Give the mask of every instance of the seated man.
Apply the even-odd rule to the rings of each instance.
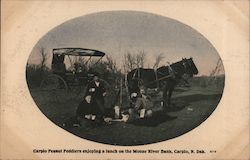
[[[139,116],[139,118],[144,118],[148,110],[153,107],[153,103],[151,102],[149,97],[145,95],[145,91],[144,88],[140,87],[140,93],[132,93],[131,96],[131,107],[133,107],[129,110],[129,114],[135,118]]]

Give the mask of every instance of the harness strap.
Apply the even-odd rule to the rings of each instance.
[[[140,80],[137,82],[139,82],[138,85],[144,84],[142,82],[142,80],[140,74],[140,70],[141,69],[137,68],[132,77],[132,79]],[[136,73],[138,73],[138,75],[136,78]]]
[[[174,72],[176,71],[170,66],[172,65],[169,65],[167,66],[169,70],[169,74],[171,77],[175,79],[176,77],[176,73],[178,72]]]
[[[136,73],[138,70],[138,68],[137,68],[133,75],[132,79],[135,79]]]
[[[146,86],[150,84],[155,83],[155,81],[161,81],[159,80],[167,79],[173,77],[170,75],[166,75],[168,76],[165,76],[156,80],[152,81],[148,83],[144,84],[144,86]],[[160,82],[158,82],[158,83],[159,83]]]
[[[159,83],[157,71],[158,70],[154,69],[155,76],[156,78],[157,88],[159,88]]]

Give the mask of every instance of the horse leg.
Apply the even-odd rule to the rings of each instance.
[[[167,105],[170,106],[171,104],[171,98],[174,88],[175,87],[170,87],[168,91],[167,100]]]
[[[168,103],[167,104],[168,100],[168,96],[169,88],[170,87],[166,86],[163,92],[163,107],[167,107]]]

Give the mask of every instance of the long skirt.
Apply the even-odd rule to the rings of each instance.
[[[98,117],[103,117],[104,115],[104,106],[102,102],[100,101],[92,101],[91,103],[87,103],[84,99],[78,106],[76,113],[77,116],[81,116],[85,117],[83,116],[91,114],[94,115],[96,115]]]

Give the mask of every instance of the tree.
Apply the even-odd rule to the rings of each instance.
[[[125,73],[132,70],[136,68],[144,67],[145,59],[146,59],[146,55],[144,51],[139,51],[139,53],[135,54],[133,54],[129,52],[125,53],[124,56],[124,60],[123,65]]]
[[[134,69],[135,67],[135,60],[134,55],[133,55],[129,52],[128,52],[124,54],[124,61],[123,65],[125,73]]]
[[[108,68],[108,69],[116,73],[118,70],[116,62],[111,56],[107,55],[106,56],[106,61],[107,59],[106,64]]]
[[[40,51],[41,59],[41,63],[40,64],[42,72],[43,71],[47,68],[46,66],[46,62],[48,58],[47,53],[46,55],[44,47],[41,47],[39,53]]]
[[[220,57],[217,61],[215,68],[210,72],[209,78],[207,82],[208,85],[213,84],[215,84],[217,80],[218,76],[221,72],[223,69],[222,59],[221,61]]]
[[[38,87],[41,83],[42,79],[48,74],[48,67],[46,65],[47,59],[48,61],[48,56],[45,52],[45,51],[44,47],[40,47],[39,49],[38,47],[38,55],[40,56],[40,60],[41,58],[40,64],[27,64],[26,69],[26,76],[27,82],[30,88],[31,87]]]
[[[144,63],[145,61],[146,55],[144,51],[139,51],[139,53],[135,55],[135,64],[137,68],[141,68],[139,67],[143,68],[144,67]]]
[[[223,67],[222,65],[222,61],[220,58],[217,60],[216,67],[211,71],[210,76],[213,77],[219,74],[221,71]]]
[[[164,53],[161,53],[157,55],[155,59],[155,62],[153,66],[154,69],[158,68],[159,65],[161,61],[165,58],[163,54]]]

